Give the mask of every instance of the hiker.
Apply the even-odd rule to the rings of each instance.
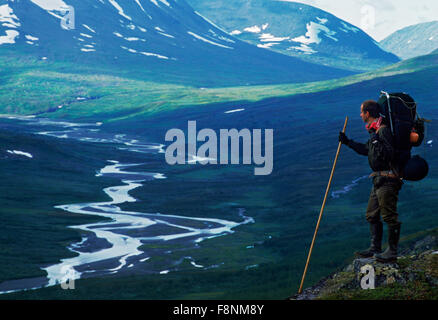
[[[368,100],[361,105],[361,118],[366,124],[366,128],[370,135],[368,142],[364,144],[355,142],[347,137],[342,131],[339,136],[339,141],[355,151],[361,155],[368,156],[369,164],[373,172],[370,176],[373,178],[373,186],[370,195],[366,214],[366,218],[370,225],[371,242],[371,246],[366,250],[354,253],[360,257],[367,258],[374,257],[377,261],[385,263],[397,261],[397,251],[400,234],[401,223],[398,219],[397,208],[398,195],[403,183],[399,175],[401,171],[395,162],[394,139],[390,129],[386,123],[385,118],[380,115],[380,106],[376,101]],[[382,253],[382,243],[383,225],[381,219],[388,225],[388,248]]]

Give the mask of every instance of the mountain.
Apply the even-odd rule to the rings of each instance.
[[[28,1],[0,0],[0,49],[16,55],[23,53],[36,56],[43,60],[66,61],[97,67],[113,68],[116,74],[129,72],[131,75],[142,78],[146,77],[165,82],[183,82],[206,86],[213,85],[244,85],[251,84],[311,81],[341,77],[352,73],[348,71],[320,66],[258,48],[236,39],[212,25],[196,12],[183,0],[129,0],[125,1],[107,0],[34,0]],[[74,7],[74,12],[70,9],[66,9],[68,5]]]
[[[375,41],[363,31],[329,13],[305,4],[270,0],[231,0],[227,1],[215,0],[206,1],[202,0],[187,0],[195,10],[208,18],[231,34],[240,39],[261,47],[309,61],[352,70],[367,71],[381,67],[399,61],[397,57],[381,49]]]
[[[395,54],[403,59],[407,59],[422,55],[429,54],[438,48],[438,21],[431,22],[422,23],[410,26],[397,31],[387,37],[380,42],[382,48]]]

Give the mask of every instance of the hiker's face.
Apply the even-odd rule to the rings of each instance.
[[[361,105],[361,111],[360,115],[362,119],[365,123],[368,123],[369,117],[370,116],[368,111],[364,113],[363,109],[363,105]]]

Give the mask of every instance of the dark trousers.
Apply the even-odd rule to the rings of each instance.
[[[390,226],[396,226],[400,225],[398,218],[397,207],[398,195],[402,185],[401,180],[379,177],[374,178],[373,184],[374,184],[370,194],[368,205],[366,213],[366,218],[369,223],[375,223],[381,220],[380,218]]]

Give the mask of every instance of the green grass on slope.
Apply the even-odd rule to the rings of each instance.
[[[203,88],[138,80],[125,77],[112,75],[102,70],[91,70],[69,64],[37,60],[30,57],[21,57],[17,58],[3,54],[0,58],[0,83],[3,89],[0,98],[0,113],[7,114],[20,114],[47,113],[51,116],[80,118],[98,116],[105,120],[118,120],[141,114],[145,115],[166,110],[170,110],[186,106],[204,105],[229,101],[246,101],[253,102],[272,97],[288,96],[305,93],[310,93],[333,89],[379,77],[385,77],[418,71],[438,64],[438,55],[430,55],[404,61],[376,71],[333,80],[299,84],[271,85],[213,88]],[[87,98],[86,100],[77,100],[78,97]]]
[[[178,98],[200,104],[200,96],[207,101],[213,100],[212,91],[218,101],[232,100],[231,91],[240,92],[250,99],[277,94],[269,91],[281,86],[241,88],[201,89],[161,84],[163,91],[159,92],[157,85],[105,75],[98,81],[89,74],[78,74],[42,69],[37,70],[21,66],[22,72],[35,74],[39,72],[51,74],[54,78],[41,80],[57,81],[57,74],[63,75],[68,97],[69,81],[73,78],[97,98],[99,92],[108,93],[101,98],[73,104],[58,111],[67,116],[63,110],[68,107],[75,117],[88,115],[87,107],[94,106],[96,115],[107,112],[108,119],[123,118],[140,112],[155,112],[147,121],[138,121],[149,134],[162,132],[171,127],[183,127],[192,116],[199,121],[199,126],[214,129],[240,127],[275,129],[274,172],[270,177],[254,177],[248,167],[170,167],[161,162],[148,163],[155,172],[164,172],[168,178],[147,183],[141,188],[132,191],[132,195],[141,201],[124,205],[123,209],[236,219],[236,208],[243,207],[256,223],[240,227],[233,235],[203,242],[200,250],[189,251],[200,263],[228,262],[222,268],[200,271],[174,272],[164,275],[137,276],[79,280],[75,290],[66,291],[56,287],[8,295],[0,298],[49,298],[188,299],[280,299],[288,297],[298,285],[326,185],[337,143],[337,134],[347,111],[349,116],[356,115],[349,128],[352,138],[366,135],[356,110],[349,108],[364,96],[375,95],[379,88],[391,81],[393,88],[408,83],[409,89],[432,109],[432,102],[437,101],[433,83],[437,57],[426,56],[431,62],[407,67],[408,72],[435,64],[435,68],[410,75],[406,74],[357,84],[352,88],[335,90],[252,105],[254,112],[245,116],[244,123],[241,117],[229,117],[223,113],[223,107],[209,105],[209,112],[203,108],[157,113],[168,108],[178,108]],[[78,238],[78,234],[62,234],[64,227],[76,223],[70,220],[56,221],[56,236],[50,242],[43,234],[54,219],[37,219],[46,212],[57,214],[52,205],[100,200],[103,182],[95,181],[95,170],[102,167],[107,159],[113,159],[112,148],[84,145],[51,139],[50,143],[66,149],[61,155],[55,150],[47,151],[50,161],[45,168],[32,163],[42,151],[41,141],[33,143],[35,158],[25,165],[11,161],[3,163],[3,182],[1,186],[8,210],[3,217],[5,226],[18,219],[16,231],[6,231],[2,249],[8,251],[12,240],[17,251],[28,242],[30,250],[23,253],[23,257],[14,261],[11,252],[6,252],[0,259],[4,264],[5,278],[15,277],[13,268],[17,268],[19,276],[28,276],[39,271],[38,264],[63,257],[66,252],[65,245]],[[348,195],[328,202],[306,283],[314,283],[350,259],[353,251],[368,244],[368,232],[363,215],[369,191],[369,181],[363,180]],[[403,236],[436,223],[434,215],[437,202],[437,180],[434,148],[429,149],[431,172],[427,180],[414,184],[406,184],[401,193],[399,205],[403,220]],[[367,160],[345,150],[339,160],[333,190],[340,190],[358,176],[368,174]],[[9,138],[5,133],[1,141],[7,148],[28,149],[16,143],[23,138]],[[34,208],[33,201],[20,201],[26,193],[40,195],[38,207]],[[20,230],[20,222],[29,230],[24,241],[15,236]],[[403,64],[385,69],[384,76],[402,71]],[[199,96],[184,95],[176,87],[197,92]],[[12,74],[2,74],[2,79],[18,79]],[[25,259],[32,255],[31,270]],[[64,163],[72,154],[74,164]],[[136,163],[135,155],[131,154],[128,161]],[[246,266],[255,264],[260,266],[246,270]],[[32,229],[35,219],[41,226]],[[130,105],[134,101],[142,101],[142,105]],[[437,131],[431,128],[431,140]],[[41,98],[45,99],[44,91],[41,86]],[[9,84],[9,90],[20,90]],[[9,181],[15,181],[11,190]],[[127,129],[119,125],[117,130]],[[113,185],[106,181],[105,186]]]
[[[316,126],[295,121],[290,116],[301,118],[300,113],[308,110],[281,113],[289,128],[276,123],[275,168],[273,175],[268,177],[254,177],[249,167],[185,166],[170,167],[160,163],[144,164],[158,172],[164,172],[168,178],[149,182],[130,193],[138,202],[123,204],[122,210],[223,218],[237,221],[236,209],[242,207],[246,209],[245,214],[254,218],[256,223],[238,227],[232,235],[211,239],[201,243],[199,248],[185,250],[184,255],[191,256],[200,264],[207,266],[225,263],[218,268],[194,271],[190,264],[180,271],[162,275],[138,275],[79,280],[75,290],[62,290],[59,286],[3,296],[2,299],[230,299],[285,299],[297,290],[327,181],[337,144],[336,135],[339,125],[338,121],[320,121],[319,130],[309,134]],[[328,200],[305,286],[315,283],[352,259],[353,252],[368,245],[368,230],[364,215],[371,182],[363,180],[346,195]],[[403,226],[402,244],[405,236],[436,225],[434,213],[437,203],[437,177],[435,169],[436,150],[431,148],[429,155],[431,169],[430,176],[424,181],[405,185],[401,192],[399,205]],[[331,190],[340,190],[358,176],[368,173],[366,158],[360,158],[350,151],[343,149]],[[260,113],[251,127],[266,127],[270,110]],[[358,120],[352,123],[354,136],[364,129]],[[214,117],[215,126],[221,127],[226,123],[218,117]],[[144,245],[141,249],[147,251],[162,243]],[[437,131],[432,127],[430,134],[435,137]],[[60,203],[71,203],[64,199],[59,199]],[[154,259],[153,264],[161,264],[160,260]],[[287,106],[276,106],[286,111]],[[20,261],[21,266],[25,266],[25,261]]]

